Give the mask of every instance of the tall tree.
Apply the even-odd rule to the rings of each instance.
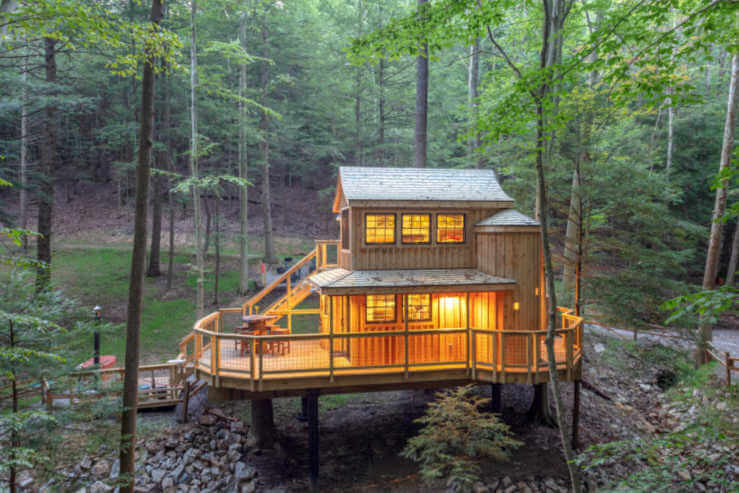
[[[723,226],[721,219],[725,212],[726,208],[728,185],[728,179],[723,179],[720,186],[716,188],[715,198],[707,253],[702,286],[704,290],[712,290],[716,288],[716,281],[720,258],[720,251],[722,242]],[[731,61],[731,69],[724,129],[719,169],[719,174],[730,166],[734,147],[737,104],[737,79],[739,75],[739,55],[734,54]],[[712,339],[712,327],[706,320],[702,320],[700,324],[696,357],[696,364],[706,363],[706,346]]]
[[[191,0],[191,42],[190,53],[191,57],[190,78],[190,159],[189,157],[191,177],[193,181],[192,188],[195,250],[196,260],[197,289],[196,294],[196,307],[198,319],[204,315],[204,245],[202,245],[201,232],[200,192],[198,162],[198,131],[197,108],[197,86],[198,82],[196,21],[197,5],[197,0]]]
[[[416,109],[415,132],[415,159],[416,167],[427,167],[427,126],[428,104],[428,87],[429,77],[428,54],[428,43],[424,42],[417,58],[416,83]],[[421,16],[418,22],[424,22],[424,7],[428,0],[418,0],[418,5]]]
[[[473,126],[477,124],[478,110],[478,93],[479,79],[480,37],[475,37],[473,42],[470,46],[470,57],[468,71],[468,102],[470,113],[470,117]],[[478,129],[473,129],[473,134],[468,140],[468,155],[470,163],[474,164],[476,168],[480,168],[482,164],[481,154],[477,152],[480,148],[481,144],[481,134]]]
[[[261,146],[263,163],[262,172],[262,198],[264,241],[264,259],[265,263],[274,263],[277,261],[274,250],[270,175],[270,156],[269,123],[268,112],[266,108],[266,100],[269,88],[269,66],[266,62],[262,63],[261,80],[262,106],[261,117],[259,126],[261,131]],[[268,46],[268,35],[266,21],[262,21],[261,32],[265,58],[269,57]]]
[[[135,484],[135,454],[139,356],[140,348],[140,334],[146,249],[148,192],[154,121],[154,66],[156,60],[153,48],[147,47],[143,66],[141,118],[138,157],[136,172],[136,197],[133,248],[130,273],[129,296],[127,312],[125,366],[121,423],[120,452],[120,473],[125,482],[122,490],[133,493]],[[153,35],[157,32],[163,13],[162,0],[152,0],[150,20]]]
[[[49,286],[51,275],[51,258],[52,222],[56,163],[57,155],[57,139],[56,116],[57,111],[53,96],[49,94],[51,102],[47,104],[44,111],[45,117],[42,129],[42,140],[40,148],[41,182],[39,189],[38,221],[37,258],[40,264],[37,270],[36,285],[38,292]],[[57,79],[56,50],[56,40],[47,36],[44,40],[44,56],[45,78],[49,91],[52,91]]]
[[[248,112],[245,99],[247,95],[248,82],[247,71],[247,60],[242,60],[239,69],[239,109],[238,176],[244,181],[248,180],[248,145],[247,136]],[[240,231],[239,242],[239,260],[240,264],[239,271],[239,294],[246,295],[249,289],[249,260],[248,237],[248,185],[244,183],[240,187],[240,197],[239,220]],[[239,39],[245,55],[247,51],[247,12],[245,8],[239,22]]]
[[[28,55],[24,53],[22,70],[21,117],[20,162],[20,202],[19,206],[20,212],[20,225],[23,230],[28,229],[28,203],[27,192],[28,184],[27,180],[28,176],[28,150],[29,144],[28,111],[27,105],[28,97],[27,79],[28,73]],[[23,235],[22,243],[24,254],[27,252],[28,244],[27,235]]]

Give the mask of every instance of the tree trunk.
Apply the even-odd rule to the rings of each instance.
[[[27,86],[28,58],[25,54],[23,63],[21,105],[21,123],[20,168],[20,196],[19,200],[20,212],[20,224],[22,229],[26,230],[28,226],[27,173],[28,130],[28,112],[27,103],[28,95]],[[22,241],[23,255],[27,254],[28,248],[28,236],[23,234]]]
[[[207,197],[202,200],[203,209],[205,214],[205,227],[203,243],[203,255],[206,260],[207,258],[211,239],[212,223],[212,215],[210,209],[210,205],[209,200]]]
[[[174,231],[175,207],[173,195],[173,192],[169,191],[168,194],[168,205],[169,209],[168,213],[169,217],[168,226],[169,237],[168,246],[168,259],[167,282],[167,291],[171,290],[173,285],[174,269],[174,259],[175,251],[174,246],[175,236]],[[172,184],[170,183],[170,189]]]
[[[726,285],[730,286],[734,285],[737,262],[739,254],[739,221],[737,221],[734,232],[729,264],[728,265],[726,277]]]
[[[190,170],[194,183],[192,192],[196,263],[197,281],[196,306],[198,320],[204,315],[204,261],[201,237],[200,196],[198,161],[197,105],[197,94],[196,89],[198,80],[197,75],[196,20],[197,0],[192,0],[191,5],[191,72],[190,76],[191,116],[191,136]]]
[[[362,67],[358,65],[355,69],[355,127],[355,165],[362,165],[361,127],[361,83]],[[362,0],[357,0],[357,16],[356,20],[357,24],[357,39],[361,38],[362,32],[362,15],[363,13]]]
[[[428,59],[428,44],[424,43],[422,54],[417,57],[416,99],[415,143],[415,155],[416,167],[423,168],[427,166],[427,121],[428,99],[428,78],[429,74]],[[423,9],[424,5],[428,0],[418,0],[419,9]],[[418,21],[423,22],[422,18]]]
[[[274,447],[275,435],[272,400],[270,399],[251,400],[251,406],[252,428],[254,432],[256,440],[256,447],[259,449],[270,449]]]
[[[16,475],[17,471],[14,462],[16,458],[16,450],[20,447],[20,443],[16,429],[12,427],[11,432],[11,450],[9,456],[11,463],[9,470],[9,476],[8,481],[10,493],[17,493]],[[17,388],[17,376],[14,365],[11,365],[10,371],[12,390],[12,413],[17,414],[19,410],[18,406],[19,398]],[[14,324],[13,320],[9,320],[9,346],[11,350],[15,347],[15,341]]]
[[[218,197],[216,197],[215,204],[215,216],[214,220],[215,232],[214,242],[215,254],[214,289],[214,299],[213,304],[218,307],[219,303],[219,287],[220,265],[220,209],[219,205],[220,201]]]
[[[46,106],[40,150],[41,180],[39,191],[38,219],[37,260],[44,265],[37,267],[36,284],[36,290],[41,291],[49,285],[51,277],[51,258],[52,222],[56,158],[56,107],[51,104]],[[52,87],[56,82],[57,69],[56,64],[56,40],[49,38],[44,38],[45,66],[45,82]]]
[[[378,90],[378,141],[377,145],[379,150],[379,164],[384,165],[386,159],[385,144],[385,122],[386,118],[385,113],[385,59],[380,59],[378,66],[378,74],[377,78]]]
[[[471,126],[476,125],[478,114],[478,104],[477,100],[478,96],[479,78],[479,62],[480,40],[477,36],[470,48],[470,60],[468,72],[468,102],[470,110],[470,120]],[[481,135],[479,131],[473,129],[473,136],[468,139],[468,154],[470,162],[474,164],[476,168],[480,168],[482,164],[481,154],[474,152],[481,147]]]
[[[720,257],[720,247],[722,240],[723,223],[718,220],[725,214],[728,184],[727,180],[723,180],[721,186],[716,189],[715,201],[712,218],[707,255],[704,272],[703,285],[703,290],[710,290],[715,289]],[[734,134],[736,122],[737,96],[737,78],[739,74],[739,55],[734,54],[731,63],[731,74],[723,139],[719,172],[723,171],[729,167],[732,156],[732,152],[734,145]],[[712,339],[712,326],[705,320],[701,320],[698,337],[698,344],[696,352],[696,364],[705,364],[705,350],[708,344]]]
[[[667,147],[667,152],[665,170],[669,180],[669,174],[672,166],[674,145],[674,122],[675,110],[671,96],[666,99],[668,119],[667,126],[668,124]],[[668,94],[672,94],[672,89],[668,89]]]
[[[273,243],[273,235],[270,178],[270,151],[268,131],[269,131],[269,123],[266,111],[262,111],[260,123],[260,128],[262,131],[262,139],[261,143],[263,160],[262,195],[263,218],[264,234],[264,262],[268,264],[276,262]],[[261,76],[262,90],[262,104],[265,105],[267,96],[269,77],[268,67],[266,63],[263,63]],[[267,58],[267,43],[268,39],[266,27],[262,25],[262,37],[264,45],[265,55]]]
[[[152,200],[152,229],[148,269],[146,275],[149,277],[157,277],[161,275],[160,264],[161,237],[162,221],[162,205],[161,188],[160,184],[162,179],[160,175],[154,175],[152,182],[152,189],[153,193]]]
[[[563,255],[565,261],[563,267],[563,279],[564,289],[568,292],[573,289],[575,281],[575,262],[576,252],[578,247],[577,242],[579,225],[581,214],[579,203],[579,196],[580,192],[579,187],[580,180],[579,175],[579,165],[580,153],[578,149],[573,171],[571,188],[569,212],[567,220],[565,240]]]
[[[539,89],[536,101],[537,117],[537,136],[536,167],[538,203],[540,207],[540,216],[547,291],[549,298],[546,343],[550,383],[563,450],[573,491],[579,493],[581,489],[579,473],[577,465],[573,463],[574,456],[565,421],[565,414],[554,355],[554,350],[556,327],[556,297],[551,249],[548,227],[548,216],[549,216],[544,165],[545,154],[548,147],[545,113],[545,100],[551,97],[550,86],[554,81],[550,75],[543,82]],[[542,0],[545,14],[543,28],[541,56],[540,64],[543,71],[551,70],[559,58],[562,32],[566,14],[563,0]]]
[[[248,241],[248,187],[244,184],[240,189],[240,226],[239,249],[240,271],[239,294],[243,296],[247,294],[249,287],[249,264]],[[248,177],[248,144],[246,136],[246,127],[248,123],[248,113],[246,104],[241,98],[239,104],[239,133],[238,156],[239,167],[238,172],[239,178],[246,181]],[[245,99],[247,90],[247,66],[244,62],[240,67],[239,78],[239,97]],[[246,24],[247,18],[246,13],[243,14],[239,28],[239,35],[242,47],[246,53],[247,47]]]
[[[155,56],[148,49],[143,69],[142,92],[142,111],[136,179],[136,200],[133,249],[130,276],[129,295],[127,313],[125,366],[121,423],[120,452],[120,476],[126,481],[121,490],[132,493],[135,485],[135,452],[138,381],[139,348],[147,233],[147,204],[153,129],[154,71]],[[150,21],[154,26],[158,25],[162,17],[162,5],[160,0],[152,0]]]

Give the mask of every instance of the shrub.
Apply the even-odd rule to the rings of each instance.
[[[438,393],[436,401],[430,403],[425,415],[414,421],[423,426],[418,435],[409,440],[401,455],[420,464],[422,478],[429,483],[438,479],[446,478],[448,485],[456,489],[468,489],[477,480],[480,471],[479,462],[484,459],[503,460],[507,459],[509,451],[519,447],[523,443],[513,439],[508,426],[500,421],[496,414],[480,410],[491,401],[476,394],[473,384]]]

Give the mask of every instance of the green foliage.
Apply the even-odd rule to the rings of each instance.
[[[672,312],[670,316],[666,319],[665,323],[669,324],[688,316],[693,315],[697,315],[704,318],[708,324],[713,324],[717,323],[720,316],[727,311],[735,311],[739,302],[739,289],[732,286],[725,285],[715,290],[706,290],[686,295],[679,296],[666,301],[660,306],[661,309]]]
[[[438,393],[436,401],[430,403],[424,416],[414,421],[423,426],[418,435],[409,440],[401,455],[420,464],[422,477],[429,482],[445,478],[448,485],[457,488],[470,489],[471,485],[477,480],[480,469],[478,463],[484,460],[505,460],[511,451],[523,444],[513,438],[507,425],[501,422],[496,415],[481,410],[491,400],[477,395],[475,386],[470,385]]]

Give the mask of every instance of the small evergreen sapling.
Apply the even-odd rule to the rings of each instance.
[[[507,460],[510,450],[520,447],[522,443],[513,438],[508,426],[500,421],[497,415],[482,410],[491,400],[477,395],[473,384],[438,393],[436,401],[430,403],[424,416],[414,421],[423,425],[419,434],[409,440],[401,455],[420,464],[422,478],[429,483],[438,479],[446,478],[448,486],[458,489],[469,489],[477,479],[480,471],[479,462],[488,458],[497,461]]]

